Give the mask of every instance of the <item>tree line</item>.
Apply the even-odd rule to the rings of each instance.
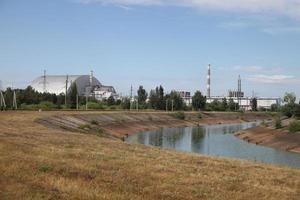
[[[151,109],[156,110],[177,111],[181,110],[190,111],[192,110],[197,111],[237,111],[240,109],[238,104],[232,99],[223,98],[222,101],[216,100],[208,103],[206,97],[200,91],[196,91],[192,98],[191,104],[187,105],[182,97],[177,91],[173,91],[166,93],[164,88],[160,85],[153,89],[148,93],[143,86],[139,86],[136,94],[131,98],[127,97],[116,99],[112,96],[99,102],[95,97],[89,97],[79,96],[77,92],[77,87],[75,83],[73,83],[68,91],[67,96],[63,93],[58,95],[49,93],[42,93],[35,91],[30,85],[25,89],[20,89],[12,90],[11,87],[2,92],[6,103],[6,108],[10,109],[13,108],[13,93],[16,93],[18,109],[36,109],[40,108],[45,109],[77,109],[75,108],[83,109],[87,107],[90,109]],[[281,112],[288,116],[294,115],[299,109],[299,104],[296,103],[296,96],[292,93],[287,93],[284,98],[285,104],[283,107],[276,104],[271,106],[271,111],[276,112]],[[252,110],[257,112],[257,99],[253,98],[251,101]],[[1,110],[5,107],[2,105]]]

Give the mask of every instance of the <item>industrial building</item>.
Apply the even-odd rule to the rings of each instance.
[[[185,91],[178,91],[178,93],[185,103],[187,105],[191,105],[192,103],[192,99],[191,92]]]
[[[240,76],[238,78],[238,85],[237,90],[229,90],[228,95],[226,96],[211,96],[211,66],[209,63],[208,67],[207,84],[207,103],[210,103],[216,100],[221,101],[225,98],[226,98],[228,102],[231,98],[235,103],[238,103],[241,109],[246,110],[252,110],[251,101],[254,98],[258,99],[257,100],[257,108],[270,109],[273,104],[280,105],[282,104],[282,99],[277,97],[245,97],[245,93],[242,90],[242,80]]]
[[[72,84],[76,83],[78,95],[81,96],[94,96],[97,100],[102,100],[111,96],[116,97],[117,95],[115,90],[113,86],[106,86],[102,85],[98,79],[94,77],[92,70],[89,75],[46,75],[46,72],[44,72],[44,75],[37,78],[31,82],[30,86],[35,90],[42,93],[46,92],[58,95],[61,94],[65,94],[70,92]]]

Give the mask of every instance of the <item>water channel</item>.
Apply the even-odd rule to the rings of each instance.
[[[128,137],[126,141],[137,143],[171,149],[190,152],[203,153],[209,155],[227,157],[249,160],[273,164],[300,168],[300,154],[257,145],[248,143],[234,136],[234,133],[242,129],[250,128],[258,125],[257,121],[256,122],[247,123],[224,125],[212,125],[196,127],[172,128],[164,128],[152,131],[142,132]]]

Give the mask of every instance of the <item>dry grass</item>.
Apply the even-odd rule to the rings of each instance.
[[[32,112],[2,112],[0,118],[0,199],[119,199],[168,199],[172,200],[197,199],[277,199],[298,200],[300,195],[300,170],[287,168],[282,168],[250,162],[210,157],[196,154],[183,153],[138,145],[124,143],[120,141],[103,138],[93,135],[48,128],[34,122],[37,118],[63,114],[58,112],[44,112],[40,113]]]

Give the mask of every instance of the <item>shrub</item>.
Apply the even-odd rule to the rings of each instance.
[[[291,118],[293,115],[293,109],[290,105],[286,105],[281,108],[281,113],[282,111],[283,115],[289,117],[287,118]]]
[[[92,102],[88,102],[88,109],[97,110],[103,110],[104,109],[102,104],[100,103]]]
[[[275,128],[278,129],[282,128],[282,122],[280,118],[278,116],[275,120]]]
[[[264,119],[261,124],[261,126],[267,127],[268,125]]]
[[[38,103],[38,107],[41,109],[43,109],[47,110],[52,109],[56,107],[52,102],[46,101],[41,102],[39,105]]]
[[[300,119],[300,104],[297,104],[294,109],[294,114],[297,119]]]
[[[185,118],[185,113],[183,112],[177,112],[173,114],[174,117],[178,119],[184,120]]]
[[[90,123],[93,125],[98,125],[100,123],[98,121],[94,120],[93,119]]]
[[[79,125],[78,128],[81,129],[91,129],[91,126],[88,124],[81,124],[83,125]]]
[[[47,172],[53,170],[51,169],[53,168],[48,165],[47,165],[43,164],[45,165],[40,165],[38,168],[39,171],[42,172],[46,173]]]
[[[105,131],[103,129],[99,128],[96,129],[96,134],[98,137],[102,137]]]
[[[200,120],[201,119],[203,118],[202,113],[199,112],[197,116]]]
[[[291,122],[290,123],[288,128],[291,133],[294,133],[300,131],[300,121],[296,120],[295,120]]]

